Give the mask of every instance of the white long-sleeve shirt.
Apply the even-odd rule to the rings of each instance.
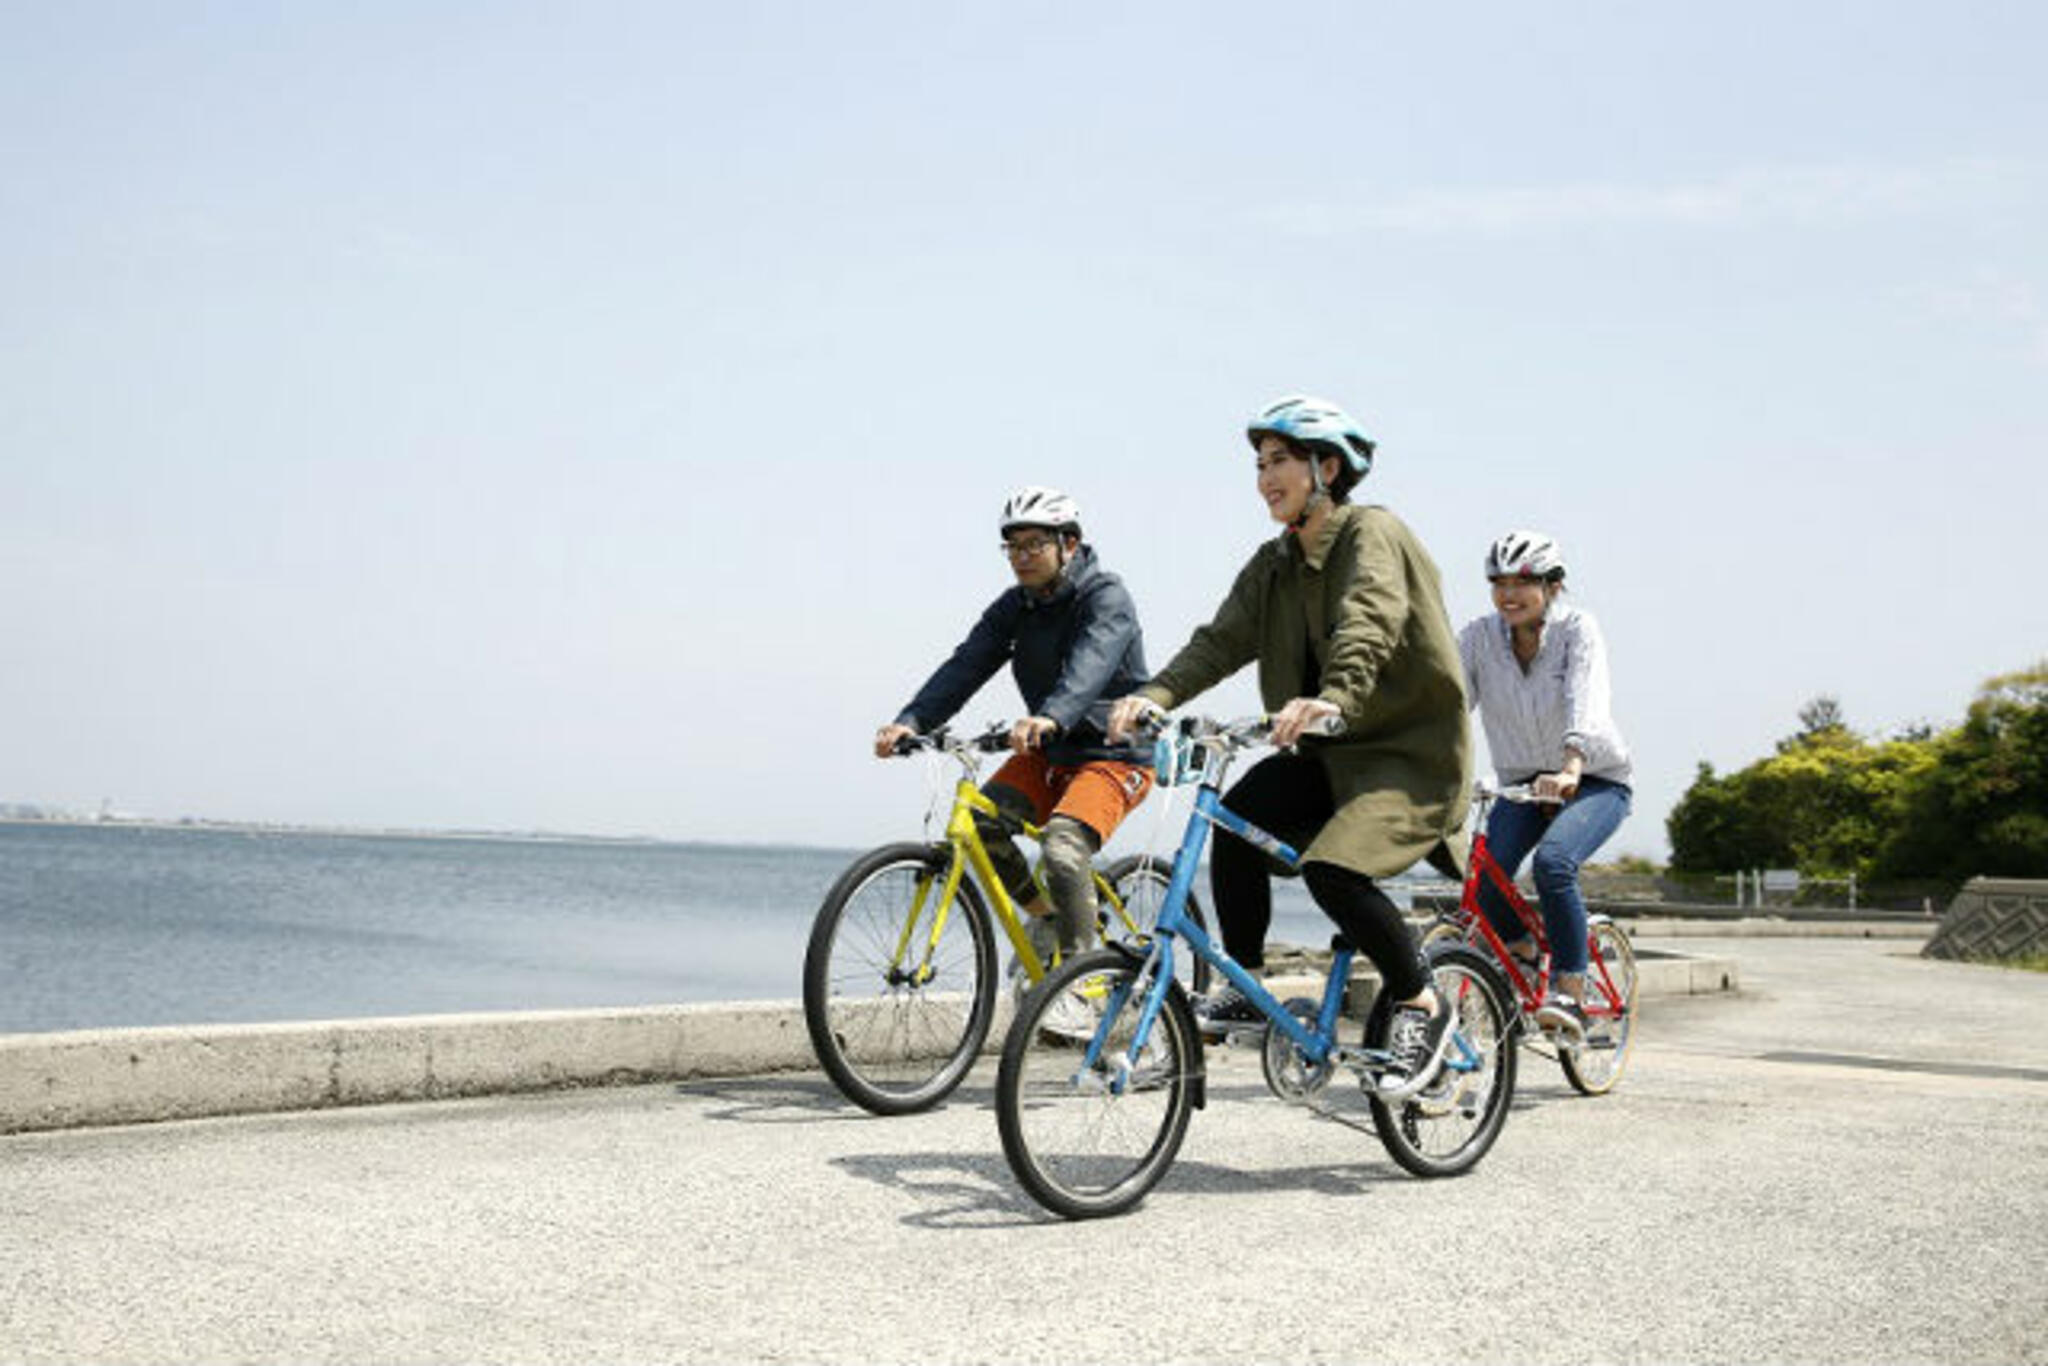
[[[1630,783],[1632,771],[1627,746],[1611,715],[1611,687],[1604,639],[1593,616],[1556,598],[1550,602],[1537,654],[1525,672],[1513,654],[1509,625],[1494,611],[1472,621],[1460,632],[1460,651],[1467,682],[1468,704],[1479,708],[1497,778],[1503,784],[1524,782],[1538,774],[1559,771],[1569,747],[1584,756],[1583,773],[1623,784]]]

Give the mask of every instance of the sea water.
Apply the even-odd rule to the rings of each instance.
[[[0,1033],[179,1024],[226,1023],[800,998],[803,957],[813,916],[832,881],[859,851],[655,842],[438,837],[26,822],[0,824]],[[1321,945],[1330,930],[1294,882],[1276,888],[1273,940]]]

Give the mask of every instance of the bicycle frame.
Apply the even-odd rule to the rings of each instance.
[[[952,852],[944,882],[938,885],[940,900],[913,972],[899,966],[891,976],[903,983],[922,986],[932,976],[932,958],[942,940],[962,877],[971,870],[1027,977],[1032,983],[1042,979],[1049,967],[1034,948],[1024,928],[1024,916],[997,873],[975,818],[977,814],[1015,827],[1033,841],[1043,841],[1042,827],[1004,812],[976,786],[977,769],[970,752],[941,742],[937,745],[961,763],[966,770],[956,783],[943,837]],[[900,966],[909,960],[913,952],[912,939],[933,885],[928,883],[917,892],[891,960]],[[1123,919],[1127,928],[1136,931],[1114,886],[1097,869],[1092,872],[1099,903]]]
[[[1474,832],[1468,868],[1457,909],[1448,918],[1466,938],[1477,937],[1486,947],[1515,992],[1522,1011],[1534,1011],[1544,999],[1551,982],[1552,949],[1542,917],[1492,855],[1486,833],[1486,816],[1497,794],[1482,791],[1475,801]],[[1511,952],[1480,904],[1482,878],[1486,879],[1533,938],[1538,954],[1533,973]],[[1618,1017],[1625,1009],[1591,927],[1598,922],[1589,916],[1588,935],[1588,999],[1580,1003],[1588,1016]]]
[[[1301,853],[1222,804],[1220,790],[1230,759],[1227,740],[1205,744],[1202,777],[1154,930],[1154,938],[1143,971],[1109,998],[1106,1015],[1114,1019],[1133,990],[1146,994],[1125,1060],[1135,1066],[1174,982],[1174,955],[1177,942],[1205,961],[1248,998],[1299,1051],[1308,1064],[1320,1065],[1340,1053],[1372,1065],[1391,1061],[1383,1050],[1337,1048],[1334,1036],[1357,949],[1339,940],[1312,1027],[1306,1025],[1202,928],[1183,913],[1212,828],[1221,828],[1292,867],[1300,866]],[[1463,1037],[1455,1034],[1444,1066],[1466,1071],[1478,1067],[1482,1060]],[[1105,1040],[1099,1032],[1084,1053],[1083,1067],[1093,1068],[1101,1059]],[[1131,1069],[1121,1069],[1111,1089],[1120,1091]]]

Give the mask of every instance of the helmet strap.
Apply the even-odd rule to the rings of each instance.
[[[1299,534],[1317,507],[1331,501],[1321,471],[1322,457],[1311,449],[1307,452],[1313,483],[1313,488],[1299,515],[1289,523],[1289,530]]]

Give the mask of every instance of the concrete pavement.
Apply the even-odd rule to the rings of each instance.
[[[1521,1095],[1495,1152],[1470,1176],[1431,1184],[1402,1175],[1370,1135],[1268,1098],[1251,1052],[1215,1053],[1210,1108],[1197,1114],[1178,1164],[1144,1206],[1120,1219],[1075,1226],[1045,1217],[1012,1183],[995,1135],[986,1068],[940,1111],[892,1121],[865,1116],[808,1073],[0,1137],[0,1360],[116,1362],[983,1361],[2047,1361],[2048,976],[1921,959],[1910,939],[1722,938],[1668,945],[1735,959],[1743,991],[1659,1001],[1646,1013],[1631,1073],[1609,1098],[1577,1098],[1550,1064],[1525,1053]]]

